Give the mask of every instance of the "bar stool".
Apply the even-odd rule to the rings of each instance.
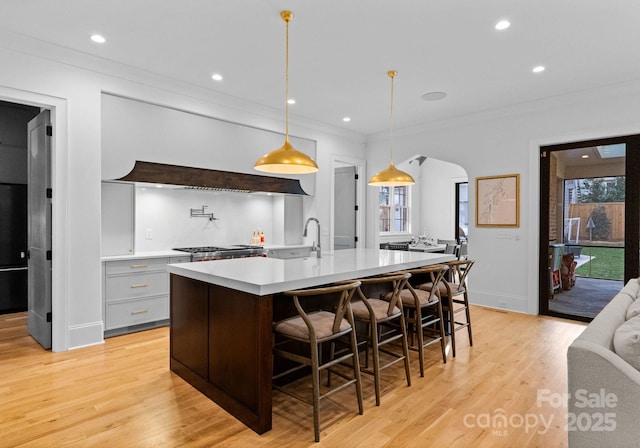
[[[405,317],[411,338],[409,348],[418,352],[421,378],[424,376],[424,347],[440,342],[443,361],[446,364],[446,335],[443,322],[443,311],[441,301],[437,289],[430,291],[418,289],[410,283],[415,277],[417,281],[426,276],[432,284],[440,285],[449,267],[443,264],[438,264],[405,271],[411,274],[411,279],[406,282],[404,289],[399,293],[405,313]]]
[[[360,284],[359,280],[349,283],[317,288],[289,291],[282,294],[293,297],[295,307],[299,315],[274,323],[274,333],[276,337],[273,354],[295,362],[297,365],[283,372],[273,376],[274,380],[309,366],[312,374],[312,400],[273,382],[273,387],[293,397],[313,406],[314,429],[316,442],[320,440],[319,419],[319,400],[355,383],[359,414],[363,415],[363,403],[360,370],[354,322],[350,304],[352,298]],[[320,310],[311,312],[305,311],[299,299],[301,297],[322,296],[331,295],[339,297],[334,312]],[[320,375],[323,370],[331,371],[347,381],[323,393],[320,390]],[[352,359],[353,377],[331,368]],[[337,358],[333,356],[335,352],[334,344],[344,337],[349,339],[346,345],[350,347],[350,351],[341,351]],[[331,355],[328,360],[321,359],[322,345],[325,341],[331,343]],[[305,356],[294,348],[301,343],[309,345],[310,356]]]
[[[473,346],[472,332],[468,296],[468,290],[466,280],[469,272],[474,263],[474,260],[456,260],[445,263],[450,269],[449,279],[441,282],[438,287],[439,293],[443,301],[443,310],[446,317],[447,327],[451,336],[453,358],[456,354],[455,332],[467,327],[470,345]],[[428,282],[417,286],[420,289],[432,292],[434,283]],[[456,315],[460,315],[461,313],[465,313],[465,321],[456,320]]]
[[[380,406],[380,371],[400,361],[404,361],[405,372],[407,385],[411,387],[411,382],[406,327],[400,294],[411,274],[407,273],[398,273],[396,274],[360,279],[361,285],[357,290],[357,295],[360,300],[352,302],[351,306],[356,323],[360,322],[364,331],[358,333],[358,339],[359,343],[365,342],[365,364],[361,371],[374,376],[376,406]],[[384,347],[393,342],[400,340],[402,350],[401,354]],[[381,352],[392,357],[389,361],[381,365],[380,356]],[[373,362],[373,368],[369,369],[369,345],[371,347]],[[369,296],[375,295],[379,297],[385,294],[389,297],[385,300]],[[376,292],[365,294],[362,290],[363,286],[366,291],[370,290]],[[390,288],[392,292],[387,292]]]

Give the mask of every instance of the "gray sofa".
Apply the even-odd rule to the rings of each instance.
[[[568,371],[567,418],[569,448],[640,447],[640,324],[640,279],[631,279],[624,287],[594,319],[570,346],[567,353]]]

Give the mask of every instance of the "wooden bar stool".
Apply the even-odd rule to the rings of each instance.
[[[443,264],[439,264],[406,271],[411,274],[411,278],[407,281],[404,289],[399,293],[405,313],[407,325],[411,336],[409,348],[418,352],[421,378],[424,376],[424,347],[440,342],[443,361],[446,364],[446,333],[444,328],[442,304],[437,289],[428,291],[416,288],[411,283],[414,278],[418,281],[428,279],[433,284],[440,285],[449,267]]]
[[[292,297],[298,315],[281,321],[274,324],[275,341],[273,354],[295,362],[295,366],[285,371],[273,376],[273,381],[309,366],[312,374],[312,399],[296,393],[284,386],[273,383],[274,388],[313,406],[314,429],[316,442],[320,440],[319,419],[319,400],[355,383],[359,414],[363,415],[363,403],[360,370],[354,322],[350,302],[360,284],[359,280],[348,283],[311,289],[288,291],[283,294]],[[331,296],[338,296],[335,312],[321,310],[309,312],[305,311],[299,299],[300,297],[321,296]],[[320,374],[324,369],[336,374],[346,380],[341,384],[321,394],[320,388]],[[337,358],[333,356],[335,352],[334,344],[343,338],[348,338],[344,345],[351,348],[347,351],[341,351]],[[353,377],[331,367],[350,360],[349,367],[353,369]],[[323,360],[321,347],[324,342],[331,342],[331,355],[328,360]],[[310,356],[300,354],[296,347],[301,343],[309,346]]]
[[[355,321],[360,323],[364,331],[358,332],[358,341],[366,343],[365,354],[365,364],[360,371],[374,375],[376,405],[380,406],[380,371],[400,361],[404,362],[407,385],[411,385],[406,326],[400,294],[411,274],[407,273],[398,273],[398,274],[360,279],[362,285],[357,290],[357,296],[360,300],[353,300],[351,306]],[[400,341],[402,353],[398,353],[385,347],[396,341]],[[387,355],[391,358],[388,362],[381,364],[380,359],[381,352]],[[369,368],[369,347],[371,347],[373,362],[373,369]],[[386,294],[387,301],[378,298]],[[363,287],[366,291],[371,290],[373,294],[363,292]]]
[[[468,291],[466,279],[469,272],[474,263],[474,260],[456,260],[445,263],[450,269],[448,279],[442,281],[438,287],[439,293],[442,298],[444,315],[446,315],[447,327],[451,336],[452,346],[452,353],[455,358],[456,350],[455,332],[467,327],[470,345],[473,346],[471,322],[468,295]],[[420,290],[433,291],[433,282],[428,282],[417,286]],[[465,314],[465,321],[455,316]]]

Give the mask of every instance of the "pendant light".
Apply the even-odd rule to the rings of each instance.
[[[288,122],[289,108],[289,101],[288,77],[289,65],[289,23],[293,17],[293,12],[286,10],[280,12],[281,18],[286,22],[286,74],[285,78],[286,84],[285,112],[286,110],[286,128],[285,141],[283,146],[266,154],[256,162],[254,168],[260,171],[272,173],[287,174],[305,174],[317,172],[318,168],[316,162],[304,153],[297,150],[289,143],[289,126]]]
[[[397,74],[397,71],[388,71],[387,73],[391,80],[391,96],[390,119],[390,163],[388,167],[370,178],[368,185],[373,186],[405,186],[415,184],[415,180],[407,173],[396,168],[393,162],[393,111],[394,89],[394,79]]]

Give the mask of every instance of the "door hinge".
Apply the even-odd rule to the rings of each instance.
[[[46,191],[46,198],[47,198],[51,199],[52,197],[52,188],[47,188]]]
[[[355,180],[358,180],[359,178],[359,176],[356,172],[355,176]]]
[[[543,158],[546,158],[547,156],[547,151],[542,151],[540,155],[542,159]]]
[[[47,125],[49,126],[46,126],[46,135],[48,136],[52,136],[53,134],[53,129],[51,125]]]
[[[357,244],[358,241],[358,237],[356,236],[355,235],[354,239]]]
[[[52,312],[47,312],[46,317],[46,322],[48,322],[48,323],[52,322]]]
[[[50,250],[46,251],[46,260],[52,260],[52,252],[53,251]]]
[[[359,206],[357,205],[355,205],[354,208],[355,211],[358,211],[359,210]]]

